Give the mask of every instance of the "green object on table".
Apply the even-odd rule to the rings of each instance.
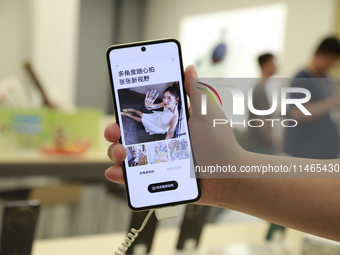
[[[83,153],[89,150],[95,150],[99,147],[100,130],[99,130],[102,114],[100,110],[87,108],[81,108],[71,112],[64,112],[46,108],[35,110],[18,110],[0,109],[0,153],[4,152],[26,150],[39,150],[43,152],[50,153],[76,154]]]

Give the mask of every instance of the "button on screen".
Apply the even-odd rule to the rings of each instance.
[[[160,183],[150,184],[148,187],[148,191],[151,193],[160,192],[165,191],[174,190],[178,188],[178,183],[175,181],[167,181],[169,182],[164,182]]]

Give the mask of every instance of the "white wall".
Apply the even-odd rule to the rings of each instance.
[[[27,1],[17,0],[0,0],[0,35],[1,41],[0,54],[1,58],[0,65],[0,80],[14,74],[20,69],[20,65],[28,55],[28,49],[27,45],[29,41],[29,33],[27,32],[29,27],[29,18],[25,7],[27,7],[25,3]]]
[[[69,109],[74,107],[75,101],[76,68],[78,47],[78,28],[80,0],[32,0],[32,64],[52,101],[61,109]]]
[[[0,0],[0,32],[1,38],[0,57],[0,81],[12,75],[19,76],[25,84],[30,82],[22,66],[23,60],[32,59],[34,67],[43,83],[47,87],[47,91],[55,102],[62,107],[67,108],[74,106],[75,102],[76,63],[77,57],[79,10],[80,0]],[[283,60],[284,61],[279,74],[284,77],[290,77],[309,59],[315,46],[320,38],[333,31],[333,22],[335,14],[335,0],[282,0],[288,7],[288,12]],[[216,0],[147,0],[145,19],[142,23],[143,27],[143,39],[152,39],[164,37],[178,37],[180,21],[185,16],[229,10],[276,3],[274,0],[240,0],[236,1]]]
[[[225,10],[229,10],[282,2],[286,4],[288,8],[286,31],[286,35],[283,58],[279,76],[284,77],[290,77],[310,59],[316,45],[322,37],[333,32],[335,17],[335,4],[336,0],[285,0],[281,1],[267,0],[240,0],[236,1],[214,0],[207,1],[205,0],[148,0],[145,18],[144,39],[153,39],[165,37],[179,37],[179,28],[181,19],[186,16],[207,13],[219,12]]]

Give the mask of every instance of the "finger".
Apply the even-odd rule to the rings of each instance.
[[[109,158],[110,158],[112,162],[119,164],[123,162],[126,156],[126,150],[124,146],[119,143],[115,143],[113,144],[109,145],[107,153]]]
[[[198,105],[199,100],[198,97],[200,96],[201,92],[202,91],[198,90],[191,91],[192,84],[198,81],[197,73],[196,69],[194,65],[190,65],[186,67],[185,72],[185,88],[186,92],[189,97],[189,103],[190,113],[191,115],[194,111],[198,111],[199,107],[199,103]]]
[[[120,138],[121,132],[120,134],[120,129],[117,123],[111,123],[105,128],[104,132],[104,136],[107,141],[112,142],[117,142]]]
[[[159,94],[160,93],[156,93],[154,97],[153,96],[153,100],[156,100],[158,98]]]
[[[185,88],[188,95],[189,95],[191,108],[191,113],[195,115],[200,119],[204,119],[211,122],[214,119],[226,119],[225,115],[214,98],[214,94],[210,92],[211,88],[214,87],[208,84],[202,83],[197,77],[196,69],[192,64],[186,68],[185,73]],[[202,97],[205,93],[205,109],[208,114],[202,114],[202,101],[203,101]]]
[[[149,91],[147,91],[146,94],[145,99],[147,99],[149,95]]]
[[[190,98],[190,83],[191,79],[196,79],[197,77],[197,73],[194,65],[188,65],[190,66],[186,67],[185,72],[185,86],[186,92]]]
[[[120,183],[124,183],[124,178],[122,166],[121,164],[117,164],[117,165],[112,166],[106,170],[105,175],[105,177],[109,180],[113,182]]]
[[[154,90],[151,90],[150,98],[148,99],[152,100],[154,96],[155,92]]]
[[[216,161],[222,163],[225,158],[227,145],[231,144],[235,144],[235,138],[231,135],[232,131],[229,125],[214,125],[215,120],[226,120],[226,117],[220,106],[214,99],[214,93],[210,93],[213,84],[210,85],[202,82],[198,79],[194,66],[188,66],[185,71],[185,85],[186,91],[190,98],[191,112],[189,123],[190,132],[192,139],[193,150],[196,155],[197,164],[207,166],[212,165],[216,165]],[[203,107],[205,103],[205,108]]]
[[[190,116],[192,113],[191,105],[188,103],[188,110]]]

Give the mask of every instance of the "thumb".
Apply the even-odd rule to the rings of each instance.
[[[185,72],[185,86],[186,92],[190,98],[190,83],[192,79],[196,79],[198,78],[197,75],[196,69],[194,65],[188,65],[190,66],[186,67]]]
[[[233,134],[233,132],[220,105],[219,100],[214,97],[219,97],[218,93],[214,88],[213,84],[207,84],[215,81],[212,79],[205,79],[199,80],[194,66],[190,65],[185,70],[185,88],[190,99],[191,113],[189,120],[189,127],[193,149],[195,156],[196,164],[203,166],[226,165],[226,159],[235,159],[240,148]],[[222,177],[219,175],[210,175],[210,173],[206,172],[207,175],[200,173],[200,177]],[[220,125],[215,125],[216,122]],[[225,177],[224,173],[221,174]]]
[[[218,104],[213,98],[215,94],[208,91],[212,89],[219,96],[216,90],[214,90],[213,86],[203,83],[198,79],[196,69],[194,65],[189,65],[185,70],[185,88],[186,92],[190,99],[191,117],[195,116],[197,118],[203,121],[209,121],[211,124],[213,119],[225,119],[226,117],[222,110]],[[207,93],[211,95],[206,97],[205,107],[208,112],[208,115],[201,115],[202,105],[202,95]]]

